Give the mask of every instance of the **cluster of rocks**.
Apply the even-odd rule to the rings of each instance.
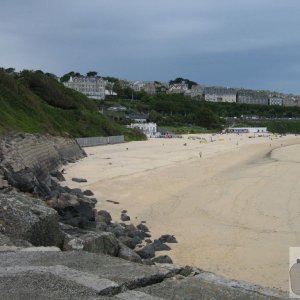
[[[128,224],[130,217],[124,209],[121,213],[121,222],[113,222],[109,212],[102,210],[98,211],[94,208],[97,201],[93,196],[93,192],[89,190],[82,190],[78,188],[71,188],[61,185],[65,180],[61,167],[68,162],[72,162],[85,156],[84,151],[72,140],[47,136],[24,134],[18,134],[2,138],[0,142],[0,208],[0,245],[21,247],[40,246],[56,246],[66,251],[86,251],[96,253],[101,253],[119,257],[134,262],[147,264],[162,263],[172,263],[171,257],[164,255],[154,258],[157,251],[171,250],[167,243],[177,242],[174,236],[164,235],[152,241],[148,227],[143,223],[136,225]],[[73,178],[72,180],[79,183],[86,182],[84,178]]]
[[[82,206],[79,202],[81,198],[86,198],[79,189],[71,190],[67,193],[63,187],[64,190],[56,200],[52,199],[44,201],[11,189],[5,189],[0,192],[0,246],[13,246],[20,247],[43,246],[55,246],[60,248],[65,251],[86,251],[94,253],[101,253],[122,258],[134,262],[147,264],[162,263],[172,263],[171,257],[164,255],[155,258],[155,252],[165,250],[170,250],[170,247],[165,243],[172,243],[177,242],[175,237],[170,235],[162,235],[159,239],[151,240],[151,236],[148,227],[142,223],[136,226],[132,224],[113,222],[110,213],[104,210],[97,211],[90,208],[95,206],[95,200],[91,197],[89,205],[86,211],[82,211]],[[87,203],[85,199],[83,203]]]

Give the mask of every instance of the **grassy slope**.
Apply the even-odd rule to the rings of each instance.
[[[78,93],[65,87],[53,78],[38,72],[23,72],[19,78],[15,78],[12,76],[0,71],[0,105],[1,109],[0,120],[0,132],[3,133],[14,131],[19,131],[35,133],[49,133],[55,135],[60,135],[77,137],[84,136],[103,136],[125,134],[128,139],[142,139],[143,136],[133,133],[99,114],[97,107],[93,101]]]

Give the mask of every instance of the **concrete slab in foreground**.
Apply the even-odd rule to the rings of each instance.
[[[176,300],[205,299],[220,299],[225,300],[230,299],[245,300],[288,299],[287,294],[253,285],[241,281],[229,280],[223,277],[207,272],[203,272],[196,276],[183,278],[176,276],[155,285],[144,287],[137,290],[155,297],[158,296],[164,299]]]
[[[148,266],[130,262],[117,258],[100,254],[95,254],[84,252],[35,251],[31,248],[31,251],[0,252],[0,299],[6,300],[17,299],[40,299],[53,300],[70,299],[74,300],[109,299],[138,300],[187,299],[192,300],[211,299],[287,299],[285,295],[250,284],[226,279],[211,273],[203,272],[185,277],[181,274],[189,275],[183,267],[172,265]]]

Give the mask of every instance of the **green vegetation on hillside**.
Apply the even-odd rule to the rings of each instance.
[[[97,106],[94,101],[90,100],[81,94],[65,87],[60,83],[50,74],[45,74],[41,71],[31,71],[25,70],[18,74],[8,74],[5,70],[0,70],[0,104],[1,108],[0,121],[0,132],[3,133],[17,131],[36,133],[49,133],[55,135],[60,135],[76,137],[89,136],[104,136],[125,134],[127,139],[145,139],[144,135],[125,128],[100,114]]]
[[[289,118],[300,118],[300,108],[296,107],[269,106],[232,103],[223,103],[209,102],[202,100],[195,100],[181,94],[168,94],[162,93],[154,95],[136,93],[137,97],[134,100],[130,99],[108,99],[100,103],[102,109],[117,104],[127,107],[127,112],[122,112],[114,113],[114,119],[124,124],[129,120],[125,117],[137,112],[147,114],[149,121],[156,122],[159,127],[172,128],[174,132],[181,133],[196,132],[219,131],[225,127],[232,126],[247,125],[248,123],[252,126],[267,126],[270,131],[281,133],[300,133],[300,121],[295,119],[289,120]],[[241,119],[241,116],[246,117],[256,116],[257,120],[250,121]],[[285,118],[284,121],[279,119]]]
[[[146,139],[140,131],[125,128],[124,124],[130,124],[130,116],[139,113],[146,115],[148,120],[156,123],[160,127],[168,128],[176,133],[219,131],[228,126],[267,126],[270,131],[281,133],[300,133],[300,108],[296,107],[288,107],[206,102],[200,97],[196,100],[181,94],[168,94],[164,91],[154,95],[148,94],[144,91],[136,92],[123,81],[113,77],[102,77],[108,81],[108,88],[117,93],[118,97],[110,96],[104,101],[94,101],[75,91],[66,87],[56,79],[55,75],[38,71],[31,71],[25,70],[16,74],[13,68],[5,69],[0,69],[0,103],[1,107],[0,124],[0,133],[15,131],[46,133],[76,137],[85,136],[103,136],[124,134],[126,140],[135,140]],[[117,104],[127,107],[125,111],[109,111],[105,109]],[[72,71],[62,76],[62,81],[66,81],[72,76],[81,76],[81,74]],[[177,78],[170,83],[179,83],[184,81],[192,86],[195,82],[182,78]],[[87,75],[94,76],[98,73],[94,71],[89,71]],[[99,110],[104,111],[106,116],[100,114]]]

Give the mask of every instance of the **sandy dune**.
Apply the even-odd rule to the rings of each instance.
[[[246,135],[228,135],[206,136],[207,141],[216,140],[202,145],[198,140],[184,139],[154,139],[144,142],[133,142],[124,144],[87,148],[88,157],[77,163],[67,166],[67,186],[93,189],[98,200],[98,209],[108,209],[115,220],[119,220],[121,209],[127,209],[133,224],[145,219],[154,239],[165,233],[174,234],[180,243],[172,245],[172,250],[168,253],[177,263],[194,265],[201,268],[231,277],[285,290],[288,290],[288,251],[290,246],[300,246],[300,149],[300,138],[293,136],[277,138],[262,137],[250,138]],[[89,183],[79,184],[71,181],[72,177],[86,177]],[[105,201],[106,199],[120,201],[119,206]]]

